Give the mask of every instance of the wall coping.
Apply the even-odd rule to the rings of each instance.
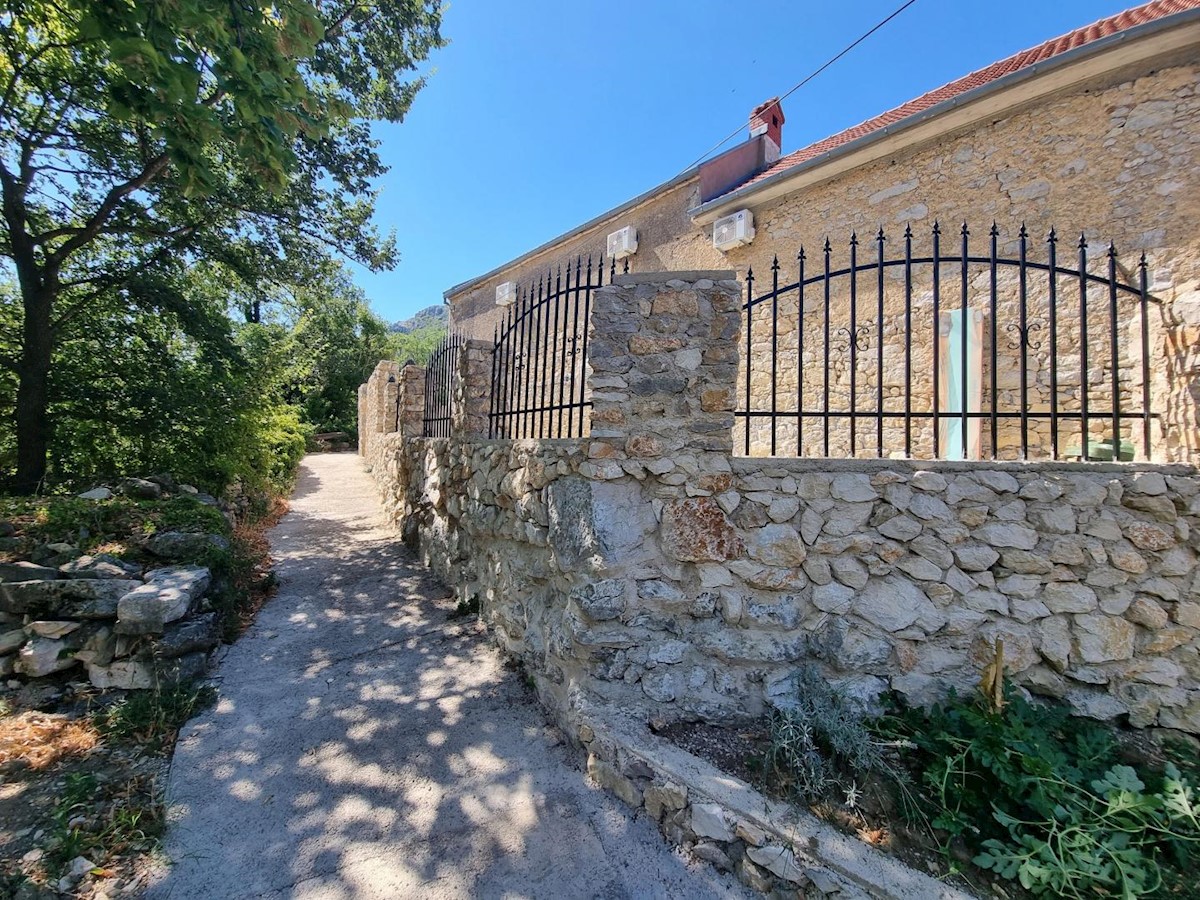
[[[704,280],[716,282],[738,280],[736,270],[686,270],[673,272],[633,273],[616,275],[609,285],[626,286],[642,284],[660,284],[674,281],[693,282]]]
[[[908,470],[913,472],[927,470],[967,474],[982,471],[1002,471],[1012,473],[1066,473],[1131,474],[1145,472],[1157,472],[1165,475],[1194,476],[1200,473],[1196,466],[1180,463],[1107,462],[952,460],[885,459],[855,459],[733,456],[730,460],[733,471],[742,474],[762,473],[764,469],[776,468],[798,473],[846,472],[871,474],[891,470]]]

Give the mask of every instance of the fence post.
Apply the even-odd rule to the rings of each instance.
[[[591,316],[588,357],[592,413],[592,457],[639,460],[654,473],[671,471],[669,461],[683,450],[693,457],[702,452],[727,459],[732,453],[741,305],[740,287],[732,270],[620,275],[611,284],[597,290]]]
[[[459,438],[486,438],[488,434],[488,421],[491,385],[493,344],[489,341],[474,339],[464,340],[457,356],[457,369],[452,380],[453,395],[451,433]]]
[[[408,361],[399,372],[395,404],[397,428],[404,438],[421,437],[424,429],[425,395],[425,382],[426,368]]]

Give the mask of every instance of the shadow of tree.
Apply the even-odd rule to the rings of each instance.
[[[671,852],[652,826],[605,793],[590,788],[527,689],[510,673],[476,621],[451,619],[453,600],[378,520],[374,497],[356,456],[324,455],[307,459],[292,510],[272,534],[281,590],[220,664],[221,700],[186,729],[172,761],[166,851],[173,861],[145,895],[154,898],[291,897],[670,897],[741,896],[740,886]]]

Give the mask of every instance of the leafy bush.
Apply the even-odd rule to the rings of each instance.
[[[1140,897],[1160,889],[1163,865],[1179,870],[1200,841],[1200,812],[1192,783],[1170,762],[1161,773],[1121,764],[1113,735],[1100,725],[1071,717],[1066,707],[1031,703],[1006,683],[1000,708],[980,696],[961,698],[954,694],[928,712],[903,708],[875,725],[878,732],[910,741],[916,753],[907,761],[929,790],[923,794],[934,827],[950,838],[960,838],[977,851],[974,864],[1020,884],[1034,894],[1079,898],[1101,896]]]
[[[848,781],[851,798],[857,790],[855,779],[871,774],[895,777],[896,773],[887,761],[877,740],[869,730],[863,706],[828,683],[813,666],[805,666],[794,677],[795,702],[771,712],[769,719],[769,744],[764,761],[767,768],[804,802],[811,802],[825,797],[836,789],[845,789]]]

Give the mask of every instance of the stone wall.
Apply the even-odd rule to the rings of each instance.
[[[1083,715],[1200,732],[1200,587],[1194,577],[1200,534],[1200,476],[1188,466],[749,459],[732,457],[741,286],[726,272],[622,277],[596,294],[589,350],[594,408],[591,438],[581,441],[490,441],[464,436],[426,441],[403,432],[379,437],[368,457],[393,519],[462,600],[476,599],[504,645],[525,660],[547,705],[566,718],[585,696],[646,716],[738,718],[786,700],[792,674],[802,664],[818,665],[829,679],[866,698],[890,688],[925,703],[950,687],[970,688],[1002,638],[1008,673],[1034,693],[1063,698]]]

